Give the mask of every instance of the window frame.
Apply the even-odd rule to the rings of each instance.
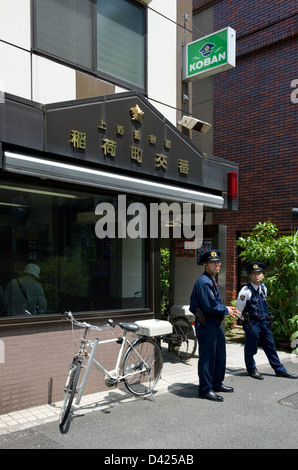
[[[58,63],[62,65],[66,65],[70,66],[76,70],[86,73],[95,77],[96,78],[104,80],[117,86],[125,88],[129,90],[136,90],[146,95],[147,93],[147,86],[148,40],[147,41],[148,33],[148,18],[146,6],[140,4],[140,3],[133,0],[124,0],[127,2],[132,4],[136,7],[144,10],[144,54],[143,59],[144,81],[144,86],[140,87],[122,79],[108,74],[97,69],[97,0],[92,0],[93,5],[92,26],[91,35],[92,33],[92,69],[88,68],[76,63],[58,56],[53,53],[48,52],[38,48],[37,43],[37,23],[36,4],[38,0],[31,0],[31,35],[32,51],[39,56],[46,58],[53,59]]]
[[[148,315],[150,318],[154,315],[159,299],[155,299],[154,276],[154,272],[159,272],[157,266],[159,262],[158,251],[156,248],[156,240],[147,238],[146,255],[144,261],[144,268],[146,272],[147,307],[132,308],[128,307],[121,309],[118,308],[103,310],[78,311],[73,313],[75,317],[84,321],[92,321],[100,318],[104,323],[107,319],[112,318],[116,321],[123,321],[123,317],[138,317],[143,318]],[[27,176],[16,175],[8,178],[8,184],[13,183],[19,185],[23,184],[42,188],[42,190],[63,190],[86,193],[90,193],[90,196],[94,195],[94,188],[71,183],[66,183],[62,186],[54,180],[50,179],[41,183],[38,178]],[[16,326],[25,327],[29,325],[37,325],[57,322],[63,320],[64,316],[64,312],[57,312],[55,313],[47,313],[43,315],[25,316],[0,316],[0,329],[7,328]],[[152,200],[149,198],[142,198],[132,193],[133,198],[148,205]],[[101,194],[109,196],[117,194],[107,189],[101,189]],[[156,305],[154,309],[154,302]]]

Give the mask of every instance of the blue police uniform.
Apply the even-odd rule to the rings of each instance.
[[[258,286],[251,283],[242,288],[238,295],[236,308],[241,312],[244,320],[243,324],[243,328],[245,332],[245,339],[244,356],[247,372],[254,378],[262,379],[263,377],[257,372],[254,356],[257,352],[258,344],[259,340],[271,366],[275,371],[276,375],[292,378],[297,378],[288,372],[281,363],[277,353],[269,322],[269,317],[267,307],[267,290],[264,284]],[[265,266],[263,263],[255,262],[249,264],[246,269],[248,273],[255,271],[265,271]]]
[[[206,270],[197,280],[193,288],[190,299],[190,310],[195,316],[199,308],[204,315],[205,319],[203,323],[196,318],[195,323],[199,346],[199,360],[198,364],[199,386],[199,396],[203,397],[213,391],[233,391],[233,389],[223,386],[223,382],[225,374],[226,360],[226,346],[224,334],[220,326],[224,316],[228,314],[228,308],[222,304],[221,297],[215,280]],[[207,252],[202,255],[200,261],[203,263],[212,260],[220,260],[220,253],[217,249]],[[226,390],[220,389],[222,387],[226,388]]]

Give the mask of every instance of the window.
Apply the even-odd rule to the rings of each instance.
[[[115,82],[143,90],[145,86],[145,62],[146,8],[125,0],[35,0],[34,5],[34,48],[38,51],[88,70],[104,78],[110,78]]]
[[[95,231],[95,225],[100,216],[95,215],[95,207],[101,202],[108,202],[114,206],[117,214],[117,195],[60,190],[56,188],[20,183],[7,182],[2,180],[0,184],[0,244],[1,258],[0,281],[0,317],[25,316],[29,313],[36,315],[59,314],[67,310],[75,312],[138,309],[148,307],[147,283],[148,279],[147,266],[147,239],[113,238],[97,238]],[[133,197],[128,203],[135,202]]]
[[[47,52],[66,61],[74,63],[86,68],[92,69],[92,22],[93,2],[84,0],[37,0],[35,3],[35,12],[36,28],[35,32],[36,44],[37,49]]]
[[[144,9],[129,3],[122,0],[98,0],[97,11],[97,68],[101,71],[142,88],[144,83]]]

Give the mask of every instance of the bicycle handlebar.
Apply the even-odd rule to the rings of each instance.
[[[67,317],[67,320],[80,327],[87,328],[88,328],[101,331],[104,328],[108,326],[115,327],[114,321],[111,319],[109,319],[107,324],[100,326],[101,327],[85,322],[81,322],[75,319],[71,311],[67,311],[69,312],[64,312]]]

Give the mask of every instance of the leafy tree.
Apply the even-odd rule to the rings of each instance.
[[[290,236],[280,236],[277,226],[270,221],[266,222],[257,224],[250,235],[245,239],[241,237],[236,241],[236,245],[242,248],[240,256],[245,263],[249,263],[255,261],[263,262],[267,267],[265,274],[265,282],[268,289],[268,305],[271,309],[274,316],[272,330],[274,337],[277,342],[287,342],[292,341],[292,346],[295,347],[298,354],[298,254],[298,231]]]

